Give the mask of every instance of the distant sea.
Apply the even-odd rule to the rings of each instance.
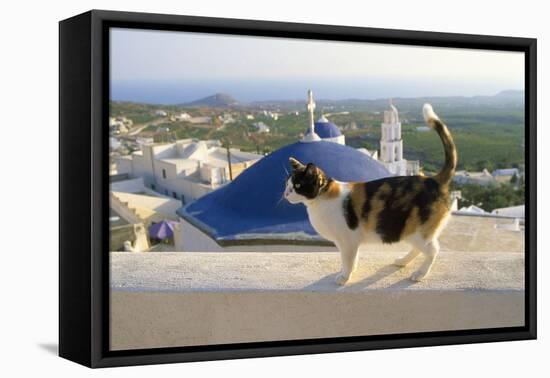
[[[230,95],[240,102],[264,101],[269,100],[302,100],[306,98],[307,90],[312,89],[316,99],[375,99],[397,97],[454,96],[494,95],[505,88],[497,84],[491,85],[475,82],[471,83],[463,81],[452,82],[433,79],[428,81],[371,79],[311,79],[254,80],[250,79],[240,80],[211,80],[115,81],[111,82],[111,100],[120,101],[126,101],[166,105],[190,102],[217,93],[225,93]]]

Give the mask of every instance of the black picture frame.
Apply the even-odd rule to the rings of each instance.
[[[59,147],[60,191],[59,260],[59,356],[90,367],[101,367],[289,355],[395,348],[534,339],[537,331],[536,302],[536,72],[537,53],[536,39],[352,27],[152,14],[93,10],[60,22],[59,27]],[[124,351],[109,351],[109,261],[108,254],[109,236],[107,218],[109,208],[108,185],[108,133],[102,125],[108,118],[109,100],[108,55],[108,29],[115,26],[129,28],[182,31],[293,38],[353,41],[410,45],[516,51],[525,52],[525,138],[527,179],[525,261],[525,326],[521,327],[376,336],[362,336],[341,338],[151,349]]]

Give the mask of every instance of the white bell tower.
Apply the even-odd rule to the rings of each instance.
[[[403,159],[403,142],[401,136],[401,125],[398,112],[395,106],[390,102],[390,109],[385,111],[384,112],[384,121],[381,125],[380,156],[379,161],[392,173],[396,175],[407,175],[407,161]]]
[[[309,124],[308,131],[300,141],[306,143],[319,141],[322,139],[315,133],[314,126],[314,117],[315,103],[313,100],[313,92],[310,90],[308,90],[308,102],[306,108],[309,114]]]

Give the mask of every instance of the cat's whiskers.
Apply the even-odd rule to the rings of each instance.
[[[288,171],[284,165],[282,165],[283,169],[285,172],[288,177],[290,173]]]
[[[277,202],[275,207],[278,207],[281,202],[285,199],[284,196],[284,191],[283,191],[280,198]],[[285,166],[283,164],[282,167],[285,172],[288,178],[289,173]]]
[[[275,207],[277,207],[284,199],[284,191],[281,195],[281,197],[277,202]]]

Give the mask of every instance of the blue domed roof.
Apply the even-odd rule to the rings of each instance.
[[[316,134],[321,138],[330,138],[337,137],[341,135],[342,135],[340,130],[334,123],[330,122],[321,122],[319,121],[314,123],[314,129]]]
[[[239,245],[245,240],[268,238],[284,240],[284,234],[293,234],[293,238],[302,236],[320,239],[309,222],[304,204],[292,205],[282,198],[289,167],[288,159],[292,156],[304,163],[312,162],[321,168],[328,175],[337,180],[346,182],[355,181],[369,181],[392,175],[378,162],[369,156],[350,147],[331,142],[319,141],[320,142],[304,143],[298,142],[284,147],[263,158],[240,174],[233,182],[202,197],[196,201],[178,210],[178,214],[210,235],[220,244],[229,241]]]

